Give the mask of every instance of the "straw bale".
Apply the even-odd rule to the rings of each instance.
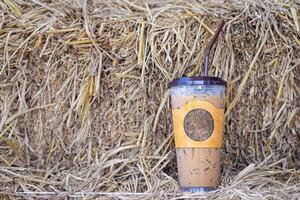
[[[191,1],[130,1],[72,0],[43,1],[5,0],[0,2],[0,112],[0,194],[3,198],[16,199],[49,198],[73,198],[162,199],[191,197],[191,194],[181,194],[178,187],[170,108],[170,101],[167,83],[177,77],[198,75],[202,70],[204,50],[222,17],[227,22],[212,52],[209,74],[221,77],[228,82],[226,105],[226,114],[224,146],[222,153],[222,183],[219,189],[202,198],[239,199],[295,199],[300,197],[300,120],[299,116],[300,70],[300,5],[299,1]]]

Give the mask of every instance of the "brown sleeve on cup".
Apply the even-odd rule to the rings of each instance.
[[[218,109],[210,103],[206,101],[194,100],[196,101],[191,101],[186,104],[181,108],[172,110],[174,128],[175,144],[177,148],[221,148],[222,146],[223,129],[224,113],[224,109]]]

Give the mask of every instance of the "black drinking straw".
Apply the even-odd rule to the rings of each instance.
[[[205,52],[204,70],[204,76],[208,76],[208,70],[209,58],[210,52],[212,48],[212,47],[216,41],[216,39],[217,39],[220,32],[221,32],[223,25],[224,27],[225,21],[223,20],[222,19],[218,27],[218,28],[215,32],[212,38],[208,44],[208,45]]]

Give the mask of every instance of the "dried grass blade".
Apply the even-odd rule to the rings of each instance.
[[[227,116],[231,111],[241,96],[244,88],[246,84],[252,70],[255,65],[256,62],[258,58],[260,53],[266,42],[268,37],[268,34],[266,33],[262,42],[255,56],[250,65],[248,70],[244,76],[244,77],[237,91],[237,93],[233,100],[229,105],[225,113],[225,116]]]

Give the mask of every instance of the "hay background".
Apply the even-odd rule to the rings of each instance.
[[[299,197],[300,192],[299,177],[300,158],[299,139],[299,84],[300,42],[299,37],[300,3],[296,1],[289,3],[245,1],[208,2],[196,1],[149,1],[145,2],[137,1],[37,1],[5,0],[0,3],[0,60],[1,64],[0,87],[1,120],[0,125],[0,191],[3,197],[18,198],[30,198],[34,196],[49,198],[85,195],[77,192],[99,192],[86,195],[92,198],[101,195],[118,198],[169,198],[181,195],[178,190],[175,158],[167,83],[176,77],[197,75],[201,71],[204,48],[222,16],[227,22],[211,56],[210,74],[219,76],[228,81],[226,121],[222,167],[222,185],[218,191],[208,194],[211,198],[269,198],[290,199]],[[122,194],[129,191],[136,194]]]

